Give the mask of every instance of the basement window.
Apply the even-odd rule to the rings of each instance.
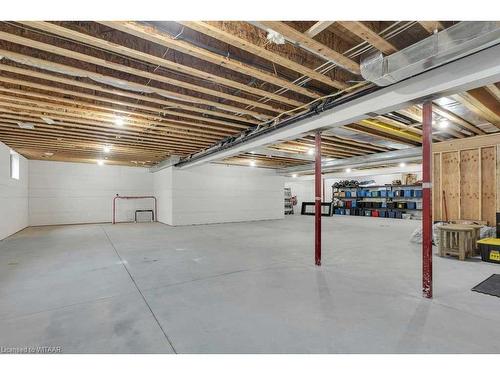
[[[10,150],[10,177],[13,179],[19,180],[19,154],[12,150]]]

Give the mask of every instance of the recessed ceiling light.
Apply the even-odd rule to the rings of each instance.
[[[48,156],[52,156],[55,154],[51,152],[44,152],[44,155]]]
[[[255,154],[255,151],[250,151],[251,154]]]
[[[444,129],[448,127],[448,123],[445,121],[441,121],[439,124],[439,128],[442,129]]]
[[[117,119],[116,117],[114,121],[115,125],[116,125],[120,127],[124,125],[124,119],[120,117],[117,117]]]
[[[400,164],[399,162],[399,167],[403,168],[404,167],[406,166],[406,163],[402,162]]]
[[[104,160],[97,160],[97,163],[99,166],[103,166],[104,164]]]
[[[292,174],[292,178],[297,178],[298,175],[296,174]]]
[[[353,170],[350,168],[346,168],[345,171],[347,173],[349,173]]]
[[[314,155],[315,152],[314,148],[312,148],[308,150],[307,153],[309,155]]]
[[[107,145],[106,144],[103,148],[103,151],[106,153],[110,153],[111,151],[111,146]]]
[[[256,166],[256,162],[253,160],[252,159],[249,163],[249,164],[251,167],[255,167]]]

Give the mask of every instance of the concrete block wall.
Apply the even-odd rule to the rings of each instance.
[[[153,175],[145,168],[90,164],[31,160],[30,164],[29,183],[29,226],[42,225],[88,223],[110,222],[112,218],[112,200],[115,194],[126,195],[153,195]],[[153,209],[152,200],[117,200],[116,221],[132,221],[135,209]]]
[[[29,225],[28,214],[28,171],[29,167],[28,160],[19,154],[20,172],[19,180],[10,178],[10,148],[4,144],[0,142],[0,240],[5,238],[26,227]]]
[[[173,194],[172,192],[173,188],[172,184],[173,172],[173,168],[166,168],[154,173],[153,174],[154,194],[157,198],[158,210],[158,221],[169,225],[173,225],[172,214]]]
[[[173,202],[172,225],[183,225],[233,222],[274,219],[280,219],[284,217],[284,177],[277,175],[274,170],[217,164],[208,164],[186,169],[173,169]]]
[[[2,221],[0,225],[0,239],[28,226],[111,222],[112,216],[112,200],[115,195],[156,195],[158,204],[158,220],[169,225],[185,225],[279,219],[284,217],[283,193],[284,177],[276,175],[274,170],[216,164],[210,164],[184,170],[170,167],[152,174],[144,168],[48,161],[28,160],[21,157],[21,177],[19,181],[10,179],[9,148],[1,144],[0,153],[0,192]],[[153,209],[152,200],[117,200],[117,221],[132,221],[135,209]]]

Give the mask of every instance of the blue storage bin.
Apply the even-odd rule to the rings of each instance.
[[[383,197],[387,197],[387,195],[388,191],[386,190],[381,190],[380,192],[380,196]]]
[[[391,218],[395,218],[395,211],[388,211],[388,217]]]
[[[396,211],[395,214],[395,218],[400,219],[402,219],[402,212],[400,211]]]
[[[407,209],[416,209],[416,202],[407,202]]]
[[[357,201],[355,200],[353,200],[351,204],[351,208],[356,208],[357,206]]]
[[[371,197],[380,197],[380,191],[371,191]]]
[[[345,193],[345,197],[350,198],[351,196],[351,192],[350,191],[346,191]]]
[[[393,198],[394,196],[394,191],[391,190],[387,192],[387,197],[389,197]]]
[[[343,215],[345,215],[345,209],[340,208],[342,209],[340,209],[340,214]]]
[[[414,190],[409,189],[405,189],[404,192],[404,197],[413,197],[413,194]]]
[[[339,213],[340,215],[340,209],[335,209],[334,212],[334,214],[338,215]]]
[[[387,208],[387,202],[383,201],[385,202],[382,202],[381,207],[383,208]]]
[[[414,196],[418,198],[422,198],[422,190],[414,190]]]

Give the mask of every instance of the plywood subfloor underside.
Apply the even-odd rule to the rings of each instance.
[[[313,267],[313,217],[293,216],[282,220],[258,222],[180,227],[175,228],[160,224],[81,225],[28,228],[0,243],[0,347],[16,347],[38,345],[61,346],[64,353],[170,353],[174,350],[181,353],[500,353],[500,299],[472,292],[471,288],[498,270],[498,266],[474,260],[462,262],[455,259],[435,257],[435,298],[431,302],[420,297],[420,245],[408,243],[411,232],[421,224],[416,221],[354,217],[324,218],[324,262],[321,268]]]

